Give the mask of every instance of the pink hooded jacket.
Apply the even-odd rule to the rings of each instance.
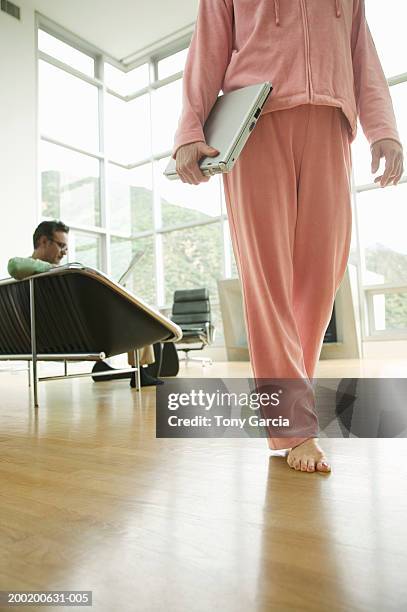
[[[263,113],[309,103],[341,107],[349,123],[350,143],[356,136],[358,115],[364,133],[370,145],[379,140],[389,138],[398,141],[401,145],[389,88],[365,16],[365,0],[200,0],[198,15],[185,66],[183,81],[183,107],[174,141],[173,159],[180,145],[205,140],[202,128],[221,89],[225,93],[256,83],[271,81],[273,89],[263,109]]]

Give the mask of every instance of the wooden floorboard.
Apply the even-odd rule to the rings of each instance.
[[[334,467],[331,475],[303,474],[289,469],[283,457],[270,456],[264,439],[155,439],[155,391],[151,388],[136,392],[123,380],[96,384],[87,379],[48,382],[40,384],[40,408],[33,411],[24,373],[0,373],[1,410],[0,415],[0,590],[93,590],[93,608],[68,608],[73,610],[122,611],[242,611],[399,611],[407,609],[407,446],[406,439],[324,439],[322,443]],[[319,376],[406,376],[406,363],[398,360],[390,370],[388,363],[343,362],[320,363]],[[214,364],[210,367],[184,366],[179,376],[237,377],[250,375],[247,364]],[[61,609],[26,607],[31,610]]]

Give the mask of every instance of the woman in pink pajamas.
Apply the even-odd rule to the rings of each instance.
[[[352,161],[350,146],[356,135],[358,116],[372,153],[372,174],[378,170],[381,157],[385,157],[385,172],[374,180],[383,186],[398,183],[403,173],[403,153],[388,87],[365,16],[364,0],[201,0],[184,72],[182,112],[175,137],[173,155],[181,181],[194,184],[210,180],[201,173],[197,162],[204,155],[217,155],[216,151],[206,145],[202,127],[220,91],[227,92],[256,83],[271,81],[273,88],[255,128],[232,171],[222,176],[234,251],[242,285],[250,358],[255,378],[313,378],[336,294],[346,268],[350,246],[352,224],[350,182]],[[289,449],[287,461],[291,468],[303,471],[330,471],[330,465],[315,436],[292,437],[269,437],[270,449]],[[312,410],[303,407],[305,420],[317,419]]]

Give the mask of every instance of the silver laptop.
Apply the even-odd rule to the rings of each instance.
[[[204,156],[198,163],[200,168],[204,175],[209,176],[220,173],[229,172],[232,168],[251,133],[255,125],[265,103],[273,88],[270,81],[258,84],[252,85],[218,96],[204,126],[204,132],[206,143],[219,151],[219,155],[215,157]],[[176,169],[176,160],[171,158],[163,174],[170,180],[179,179]]]
[[[131,260],[130,263],[127,268],[121,276],[117,282],[125,287],[128,280],[128,278],[133,270],[135,266],[135,265],[141,258],[144,254],[145,252],[144,250],[142,251],[136,251]]]

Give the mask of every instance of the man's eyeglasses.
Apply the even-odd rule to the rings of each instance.
[[[54,243],[57,244],[57,245],[62,252],[67,252],[68,250],[68,245],[62,242],[56,240],[52,238],[49,238],[49,241]]]

